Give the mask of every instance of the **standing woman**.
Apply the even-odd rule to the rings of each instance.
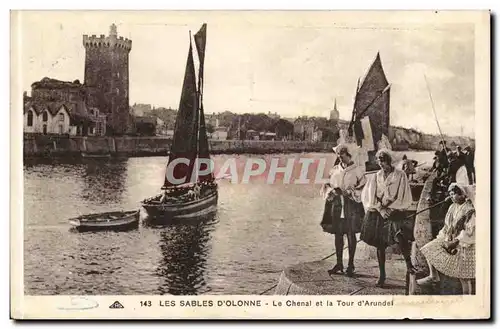
[[[404,215],[403,211],[410,207],[412,201],[412,197],[409,183],[406,174],[401,170],[395,168],[392,163],[392,158],[388,150],[379,150],[376,155],[378,165],[382,168],[369,179],[362,192],[362,200],[364,208],[366,212],[362,226],[360,238],[366,243],[377,248],[377,256],[380,275],[378,280],[376,286],[383,287],[386,279],[385,264],[385,251],[388,246],[398,244],[404,257],[406,264],[408,273],[415,273],[416,269],[412,265],[410,256],[411,250],[411,242],[413,239],[413,234],[410,229],[403,225]]]
[[[343,273],[343,260],[344,234],[347,235],[349,254],[348,266],[346,271],[346,275],[351,277],[355,273],[354,260],[357,242],[356,233],[360,233],[362,219],[364,215],[364,211],[361,201],[361,191],[366,182],[363,169],[353,162],[351,152],[346,145],[341,144],[334,148],[334,152],[338,155],[340,162],[334,166],[330,172],[330,182],[323,186],[322,193],[326,200],[325,209],[321,225],[324,231],[335,235],[335,247],[337,259],[337,263],[332,269],[327,272],[330,274]]]
[[[417,284],[424,285],[439,281],[439,272],[451,277],[458,278],[462,285],[463,294],[472,294],[472,281],[475,277],[475,210],[473,202],[474,198],[474,191],[472,186],[465,186],[453,183],[449,187],[449,195],[454,203],[449,208],[445,218],[444,226],[438,234],[436,238],[421,248],[421,251],[427,260],[430,271],[430,275],[417,281]]]

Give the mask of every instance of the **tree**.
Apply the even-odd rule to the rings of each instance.
[[[293,138],[294,125],[291,123],[283,119],[279,119],[271,126],[269,130],[276,133],[277,134],[277,138],[280,139],[286,138],[291,139]]]
[[[212,134],[215,130],[213,126],[214,125],[208,124],[206,124],[206,129],[207,133]]]

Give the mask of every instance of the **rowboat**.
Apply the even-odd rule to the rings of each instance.
[[[83,215],[75,218],[69,219],[69,224],[79,231],[113,230],[123,230],[135,228],[138,226],[140,218],[140,210],[134,210],[132,211],[120,211],[100,213]]]
[[[203,106],[203,68],[205,55],[206,33],[206,23],[199,30],[194,37],[199,60],[198,85],[196,79],[193,55],[193,50],[190,35],[190,43],[179,107],[176,119],[172,145],[168,157],[165,177],[160,194],[143,200],[141,204],[148,216],[148,220],[156,222],[164,220],[168,221],[181,218],[196,218],[214,211],[217,205],[218,197],[218,186],[210,167],[211,160]]]

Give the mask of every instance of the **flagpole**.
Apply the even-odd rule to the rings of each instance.
[[[352,126],[355,119],[356,107],[357,96],[359,89],[360,79],[359,77],[357,83],[356,92],[354,98],[353,109],[350,123],[348,127],[348,134],[351,138],[353,135],[353,131]]]

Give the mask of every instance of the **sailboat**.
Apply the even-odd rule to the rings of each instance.
[[[376,162],[375,155],[378,150],[382,148],[391,148],[388,137],[389,133],[390,117],[390,86],[383,69],[380,55],[378,52],[376,57],[361,82],[358,80],[352,115],[348,130],[349,136],[354,138],[357,144],[367,155],[366,170],[371,171],[380,169]]]
[[[203,106],[203,84],[207,26],[204,23],[194,37],[199,59],[198,85],[197,86],[193,53],[193,49],[190,34],[190,42],[180,102],[175,124],[173,140],[168,159],[164,182],[160,194],[142,201],[142,206],[146,211],[149,217],[171,219],[197,217],[215,211],[218,199],[218,187],[213,174]]]

